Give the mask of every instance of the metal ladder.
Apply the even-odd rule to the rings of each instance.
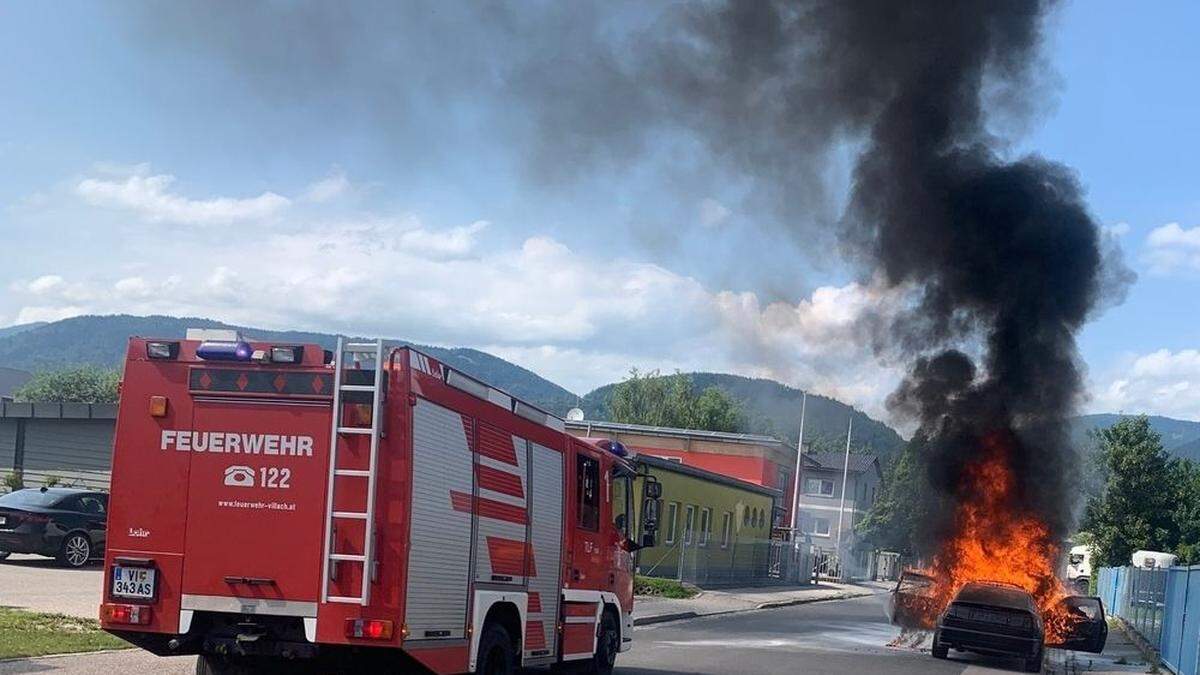
[[[378,456],[384,387],[384,340],[371,343],[348,343],[339,336],[334,361],[334,384],[332,425],[325,516],[321,602],[369,605],[370,588],[374,575],[375,508]],[[335,511],[335,486],[338,478],[361,478],[367,481],[366,512]],[[349,436],[370,434],[369,469],[343,469],[338,467],[338,450],[341,439]],[[342,392],[369,392],[371,396],[371,424],[370,428],[342,426]],[[364,520],[364,538],[361,555],[336,552],[332,550],[334,525],[335,520]],[[329,594],[331,573],[338,562],[362,564],[361,592],[359,596],[334,596]],[[375,358],[372,384],[344,384],[344,359],[347,354],[371,354]]]

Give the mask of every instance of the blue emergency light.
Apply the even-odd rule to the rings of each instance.
[[[627,449],[623,444],[618,441],[607,439],[598,442],[597,445],[601,448],[619,457],[625,458],[629,454]]]
[[[205,341],[196,350],[196,356],[204,360],[225,361],[250,361],[253,351],[248,343],[241,341],[232,342],[222,341]]]

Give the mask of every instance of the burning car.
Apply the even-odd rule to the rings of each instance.
[[[1076,596],[1063,597],[1049,617],[1043,617],[1033,596],[1019,586],[998,582],[969,582],[960,589],[946,608],[937,618],[931,651],[935,658],[947,658],[949,649],[994,655],[1011,656],[1022,659],[1026,672],[1040,672],[1045,646],[1100,653],[1105,643],[1108,632],[1099,598]]]
[[[973,582],[965,585],[938,618],[931,650],[935,658],[947,658],[949,648],[987,654],[1009,655],[1023,659],[1026,672],[1040,672],[1044,650],[1044,630],[1041,616],[1031,595],[1017,586],[991,582]]]

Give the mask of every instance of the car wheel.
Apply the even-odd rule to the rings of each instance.
[[[949,647],[941,643],[936,633],[935,633],[931,647],[931,653],[934,658],[941,659],[946,659],[948,656]]]
[[[602,615],[597,636],[597,648],[588,672],[597,675],[611,675],[620,646],[620,634],[616,619],[612,611],[605,611]]]
[[[506,630],[501,625],[493,623],[486,628],[480,641],[476,672],[482,675],[512,675],[516,672],[515,665],[516,660],[511,639]]]
[[[91,559],[91,544],[87,536],[79,533],[74,533],[67,536],[62,543],[57,557],[60,563],[69,567],[76,568],[83,567]]]

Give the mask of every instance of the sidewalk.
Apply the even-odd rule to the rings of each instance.
[[[672,599],[644,596],[637,596],[634,605],[634,625],[640,625],[737,612],[864,596],[885,590],[884,586],[869,582],[858,584],[838,584],[823,582],[819,585],[797,586],[772,586],[705,590],[695,597],[688,599]]]
[[[1109,633],[1103,654],[1094,654],[1053,649],[1049,650],[1046,665],[1046,672],[1058,675],[1074,675],[1078,673],[1091,673],[1100,674],[1166,672],[1162,669],[1155,670],[1150,662],[1142,654],[1122,629],[1110,624]]]

